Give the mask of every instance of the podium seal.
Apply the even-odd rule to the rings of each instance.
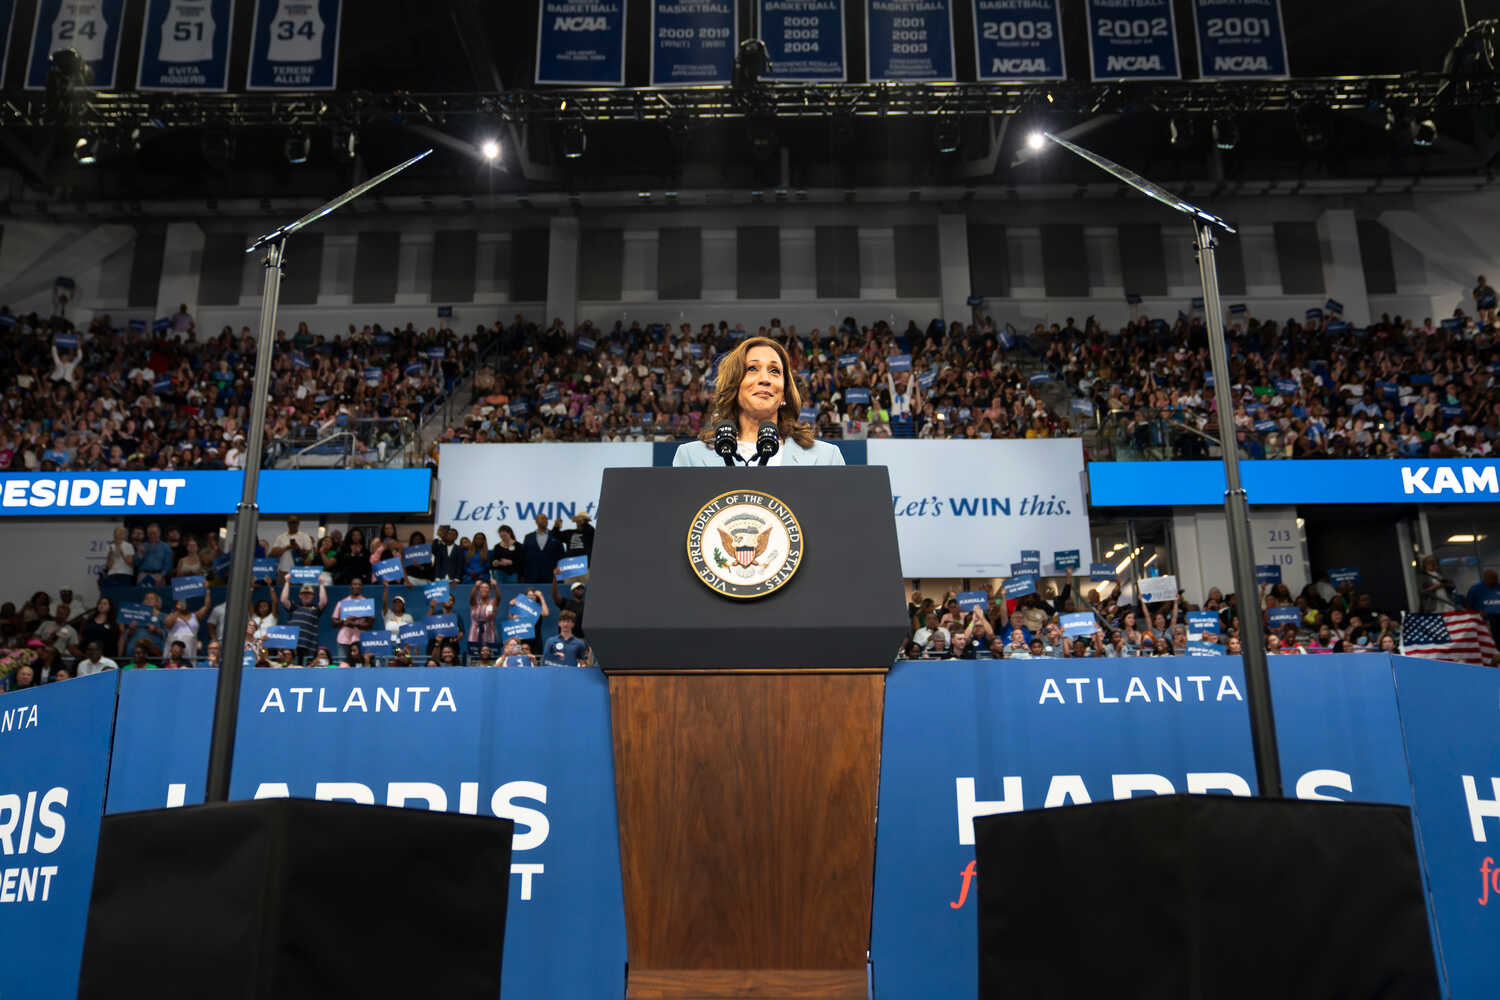
[[[793,512],[779,499],[758,489],[723,493],[706,503],[693,517],[687,537],[687,555],[695,575],[705,585],[728,598],[751,599],[764,596],[782,588],[801,566],[804,542],[800,526]]]

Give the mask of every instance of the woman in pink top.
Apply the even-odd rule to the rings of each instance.
[[[482,580],[474,584],[470,596],[470,623],[468,631],[467,640],[471,647],[484,644],[496,645],[496,632],[495,621],[498,603],[490,581]]]

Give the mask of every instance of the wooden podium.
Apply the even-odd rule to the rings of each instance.
[[[608,470],[604,476],[601,522],[591,560],[588,639],[609,675],[629,964],[627,998],[864,998],[874,871],[874,840],[885,673],[906,628],[888,476],[884,467],[841,468]],[[782,589],[751,602],[725,598],[698,581],[682,548],[695,513],[713,497],[747,488],[772,494],[794,511],[804,538],[802,565]]]

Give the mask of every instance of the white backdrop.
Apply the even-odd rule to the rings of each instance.
[[[1083,457],[1080,439],[1016,440],[870,440],[867,463],[889,467],[903,571],[907,578],[1010,576],[1010,563],[1019,561],[1021,550],[1039,550],[1044,575],[1050,572],[1054,551],[1079,550],[1081,569],[1086,574],[1090,558],[1089,520],[1083,492]]]
[[[565,444],[443,444],[439,449],[437,525],[451,525],[464,537],[482,531],[491,545],[497,540],[500,525],[509,524],[519,540],[535,528],[533,520],[538,512],[566,521],[575,513],[587,513],[597,521],[602,471],[608,467],[648,467],[653,463],[651,443],[569,443]]]

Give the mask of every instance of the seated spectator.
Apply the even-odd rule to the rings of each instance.
[[[120,669],[158,669],[158,665],[150,661],[152,650],[148,640],[142,640],[133,646],[132,659]]]
[[[170,651],[168,656],[159,666],[163,669],[188,669],[194,666],[192,659],[188,655],[185,643],[180,640],[170,641]]]
[[[30,664],[22,664],[14,669],[5,679],[5,691],[10,692],[28,690],[37,686],[35,669]]]
[[[34,634],[39,639],[52,646],[60,657],[74,657],[81,655],[79,633],[69,623],[71,616],[71,607],[65,603],[59,603],[55,610],[53,619],[39,624]]]
[[[76,676],[83,677],[107,670],[117,669],[118,665],[115,660],[105,655],[103,647],[98,640],[90,640],[85,643],[85,657],[77,663]]]

